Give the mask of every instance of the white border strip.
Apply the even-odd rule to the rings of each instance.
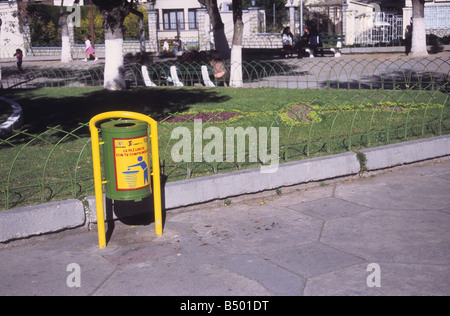
[[[22,125],[23,121],[23,112],[21,106],[16,102],[0,96],[0,100],[9,103],[12,108],[13,112],[11,115],[4,123],[0,124],[0,136],[2,136],[6,135],[10,133],[15,129],[19,128]]]

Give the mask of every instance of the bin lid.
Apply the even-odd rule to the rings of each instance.
[[[148,126],[148,123],[143,121],[135,120],[114,120],[102,124],[100,125],[102,132],[106,132],[106,133],[110,132],[114,133],[115,132],[134,132],[143,130],[147,130]]]

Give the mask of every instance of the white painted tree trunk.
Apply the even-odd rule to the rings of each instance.
[[[232,4],[233,6],[233,18],[234,26],[233,43],[231,53],[230,85],[231,87],[238,88],[243,88],[243,76],[242,57],[243,39],[243,35],[244,25],[242,17],[242,0],[233,0]]]
[[[424,12],[425,0],[413,0],[413,33],[412,38],[411,57],[418,57],[427,56],[428,54],[426,42],[426,33]]]
[[[118,38],[114,39],[105,39],[105,57],[106,59],[104,77],[104,87],[108,90],[122,90],[126,89],[126,84],[124,76],[123,48],[123,38]]]
[[[61,63],[68,63],[72,61],[71,48],[69,33],[68,21],[69,13],[64,11],[64,0],[61,3],[59,22],[61,29],[62,48],[61,53]]]
[[[72,61],[71,48],[70,37],[67,35],[63,35],[62,38],[62,42],[61,61],[63,63],[68,63]]]
[[[230,77],[230,86],[235,88],[239,88],[243,87],[243,80],[242,59],[242,46],[240,45],[234,45],[232,46],[231,55]]]

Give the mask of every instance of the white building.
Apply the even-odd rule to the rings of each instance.
[[[384,8],[371,3],[375,2],[392,4],[393,2],[378,0],[288,0],[286,7],[289,19],[287,23],[295,34],[301,33],[301,17],[305,17],[305,22],[312,22],[320,26],[322,33],[341,34],[345,35],[347,45],[373,45],[380,43],[400,42],[404,35],[404,31],[409,23],[412,13],[412,7],[411,0],[405,0],[405,5],[402,12],[389,12]],[[149,22],[148,51],[160,51],[161,43],[165,38],[174,39],[177,35],[190,47],[195,47],[201,50],[211,49],[213,45],[210,21],[207,12],[197,0],[142,0],[140,1],[148,10]],[[0,58],[10,58],[18,47],[26,53],[27,47],[32,46],[24,19],[19,19],[17,1],[0,0],[0,17],[3,22],[0,35]],[[266,11],[258,9],[258,0],[255,0],[255,6],[244,11],[244,48],[281,48],[280,34],[266,34]],[[425,13],[427,32],[442,36],[450,35],[450,0],[427,0]],[[225,26],[225,33],[230,43],[233,33],[233,17],[230,8],[232,0],[218,0],[221,16]],[[47,0],[42,2],[60,6],[62,0]],[[75,0],[64,0],[64,6],[71,6]],[[90,0],[80,0],[80,5],[88,5]],[[302,1],[304,5],[303,15],[299,13]],[[23,0],[23,4],[29,0]]]
[[[0,37],[0,58],[12,57],[15,52],[17,48],[25,50],[23,37],[18,25],[14,12],[18,11],[17,10],[17,6],[15,3],[5,2],[0,2],[0,18],[2,22]]]
[[[434,34],[438,36],[450,36],[450,0],[427,0],[425,7],[425,23],[428,34]],[[412,15],[412,0],[406,0],[404,11],[404,18],[405,22],[409,22]],[[407,24],[405,23],[405,29]]]

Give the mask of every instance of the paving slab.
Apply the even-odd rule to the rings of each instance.
[[[345,201],[335,198],[324,198],[314,201],[310,202],[291,205],[290,208],[319,218],[324,220],[328,220],[336,218],[344,217],[348,216],[369,210],[370,208],[353,203]]]
[[[244,296],[261,297],[270,301],[272,296],[298,296],[341,295],[398,296],[421,295],[450,296],[450,214],[448,193],[450,189],[450,162],[448,159],[404,167],[364,178],[339,179],[322,186],[294,188],[280,196],[259,196],[252,200],[232,201],[230,206],[219,206],[211,204],[168,212],[162,236],[156,237],[153,224],[127,224],[116,222],[108,224],[108,247],[98,250],[96,225],[90,232],[53,236],[46,239],[31,238],[26,242],[3,245],[0,251],[0,295],[78,295],[105,296],[109,295],[190,296],[192,302],[202,302],[209,296]],[[167,310],[180,311],[180,305],[171,304]]]
[[[375,210],[367,212],[343,219],[331,220],[327,222],[321,237],[321,241],[326,244],[356,255],[370,262],[380,261],[385,262],[392,262],[430,264],[444,265],[450,263],[450,252],[448,248],[450,240],[450,218],[447,214],[437,211]]]
[[[421,172],[417,170],[415,175],[404,171],[394,172],[383,177],[377,177],[356,182],[343,186],[336,187],[335,197],[367,207],[382,209],[421,210],[443,209],[450,205],[449,180],[444,178],[449,174],[443,170],[440,176],[430,174],[426,176],[426,173],[430,173],[432,169],[426,168]],[[362,182],[367,181],[371,185],[365,186]]]

